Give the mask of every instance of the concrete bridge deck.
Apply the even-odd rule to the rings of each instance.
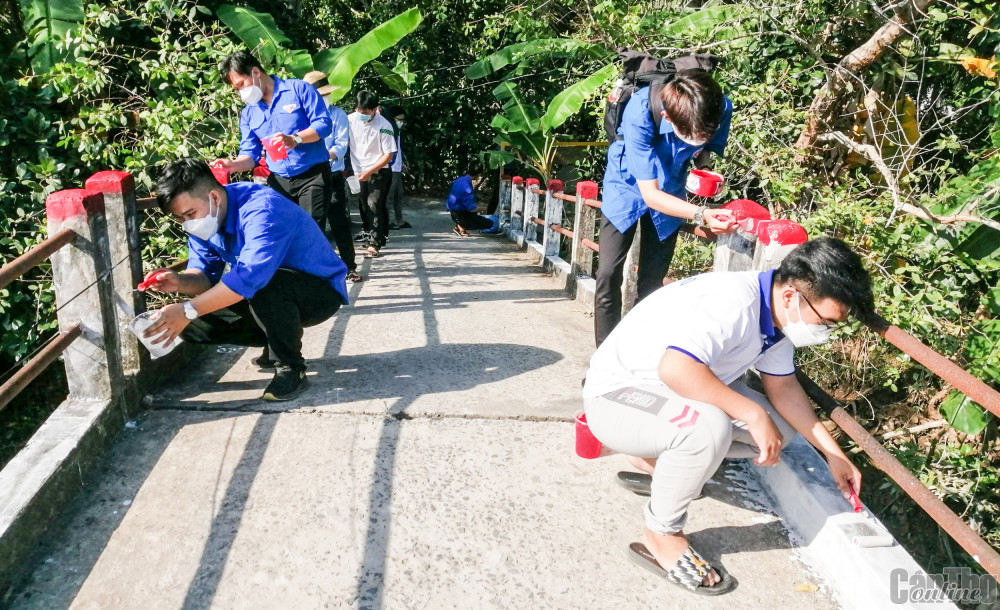
[[[440,202],[410,201],[411,230],[394,232],[381,258],[364,263],[366,282],[353,286],[353,304],[324,325],[305,331],[312,387],[293,402],[275,405],[257,400],[270,377],[250,365],[258,350],[220,348],[204,352],[176,382],[147,397],[148,409],[125,427],[103,467],[72,506],[62,531],[47,540],[29,582],[0,604],[20,608],[718,608],[836,608],[829,587],[809,571],[745,462],[726,462],[693,506],[687,532],[695,545],[739,579],[738,590],[720,598],[696,598],[634,566],[626,556],[627,545],[641,536],[643,500],[614,485],[614,474],[627,465],[620,455],[587,462],[574,456],[572,413],[580,407],[579,388],[592,348],[592,319],[510,242],[494,237],[455,238]]]

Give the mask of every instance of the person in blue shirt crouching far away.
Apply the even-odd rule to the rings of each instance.
[[[596,343],[599,347],[621,319],[622,307],[621,289],[626,257],[634,238],[637,226],[641,226],[637,286],[637,297],[640,301],[661,286],[672,258],[679,228],[685,220],[693,220],[695,224],[719,234],[731,233],[736,230],[728,210],[715,210],[687,202],[685,185],[692,159],[698,167],[708,166],[711,152],[722,156],[728,139],[733,105],[710,75],[702,70],[683,70],[665,84],[659,95],[650,96],[650,87],[642,87],[632,95],[623,112],[616,139],[610,146],[603,184],[600,236],[601,251],[596,276],[594,321]],[[650,111],[662,117],[658,130]]]
[[[469,237],[469,230],[487,230],[494,227],[495,221],[478,214],[475,192],[476,184],[483,173],[480,165],[476,163],[471,163],[466,174],[456,179],[453,184],[446,202],[446,208],[449,212],[455,225],[452,232],[461,237]]]
[[[303,328],[322,323],[349,301],[346,285],[347,268],[310,214],[272,188],[243,181],[221,186],[205,162],[185,157],[166,166],[157,182],[156,193],[160,209],[172,215],[188,234],[188,266],[183,272],[163,271],[149,287],[160,292],[180,293],[194,298],[166,306],[144,334],[158,344],[170,345],[178,335],[193,343],[225,343],[265,347],[262,356],[255,361],[262,368],[275,367],[275,373],[262,398],[269,401],[284,401],[296,396],[306,385],[306,366],[301,352]]]

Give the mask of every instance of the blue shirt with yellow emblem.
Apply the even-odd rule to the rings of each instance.
[[[732,102],[725,97],[723,114],[719,128],[706,144],[696,147],[681,141],[674,132],[673,125],[667,120],[661,121],[659,134],[655,134],[655,125],[650,114],[648,86],[634,92],[624,110],[618,133],[622,137],[611,144],[603,183],[602,214],[620,232],[624,233],[649,209],[642,197],[635,181],[657,179],[660,190],[686,200],[685,185],[690,161],[704,148],[722,156],[728,140],[732,114]],[[671,236],[683,224],[683,219],[651,210],[651,217],[661,241]]]
[[[218,233],[205,240],[188,235],[189,256],[187,269],[202,270],[213,285],[220,281],[240,296],[249,299],[268,284],[279,268],[292,269],[327,280],[342,297],[344,306],[349,303],[346,281],[347,269],[311,216],[300,207],[269,187],[248,182],[237,182],[225,186],[227,197],[226,219]]]
[[[274,88],[270,107],[262,100],[252,105],[245,106],[240,115],[241,144],[240,155],[247,155],[258,163],[262,150],[262,141],[278,133],[293,135],[305,129],[312,127],[320,137],[319,141],[300,144],[288,150],[288,158],[276,161],[267,155],[266,162],[269,170],[282,177],[291,178],[318,164],[329,162],[329,156],[323,140],[332,132],[332,121],[323,98],[313,86],[297,79],[286,80],[273,76]]]

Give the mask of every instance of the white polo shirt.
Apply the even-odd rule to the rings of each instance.
[[[718,378],[727,385],[738,379],[752,367],[765,374],[782,376],[794,374],[794,346],[773,325],[770,300],[773,272],[712,272],[681,280],[660,288],[637,304],[621,321],[592,356],[583,392],[584,397],[596,397],[628,386],[663,383],[658,376],[658,367],[666,349],[675,349],[707,365]]]
[[[356,175],[374,166],[380,157],[388,153],[395,153],[397,149],[396,142],[391,124],[381,114],[376,113],[370,121],[361,121],[358,112],[354,112],[348,115],[349,123],[350,153],[353,171]]]

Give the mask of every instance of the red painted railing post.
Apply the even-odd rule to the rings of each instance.
[[[537,242],[537,225],[530,219],[539,217],[539,195],[531,191],[539,189],[540,183],[537,178],[528,178],[525,184],[525,202],[523,220],[524,242],[533,241]]]
[[[524,183],[524,178],[516,175],[512,180],[511,207],[511,218],[509,236],[513,241],[519,241],[519,237],[521,237],[523,228],[524,198],[525,194]]]
[[[76,239],[53,254],[51,260],[59,329],[67,331],[79,324],[83,333],[64,353],[70,400],[111,400],[113,383],[122,374],[117,352],[117,327],[114,311],[114,299],[104,201],[102,193],[81,189],[72,189],[51,193],[45,201],[49,235],[53,235],[65,228],[70,228],[79,235]]]
[[[572,251],[572,256],[573,277],[580,275],[592,278],[594,270],[594,253],[581,243],[583,239],[591,240],[595,237],[596,210],[589,206],[585,205],[584,200],[597,198],[599,189],[598,185],[591,181],[582,181],[577,183],[576,191],[577,198],[574,219],[574,235]]]
[[[511,197],[512,191],[511,176],[501,173],[498,198],[499,197],[497,209],[498,223],[500,230],[505,232],[511,221]]]
[[[128,329],[129,324],[136,315],[146,310],[145,297],[134,288],[143,280],[139,227],[135,206],[135,183],[131,173],[118,171],[100,171],[85,182],[87,190],[99,192],[103,195],[109,242],[110,261],[114,268],[111,274],[115,296],[115,313],[118,329],[118,348],[124,376],[131,377],[138,373],[148,352],[140,347],[137,339]]]

